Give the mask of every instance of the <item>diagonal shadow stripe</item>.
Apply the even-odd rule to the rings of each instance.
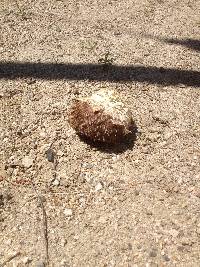
[[[94,81],[101,81],[124,82],[132,81],[145,82],[156,84],[175,85],[182,84],[190,86],[199,87],[200,85],[200,72],[196,71],[188,70],[184,70],[172,68],[161,68],[153,66],[147,66],[149,67],[132,65],[124,66],[113,65],[111,66],[104,66],[97,64],[72,64],[46,63],[16,62],[0,62],[0,79],[34,78],[40,79],[51,80],[57,80],[61,79],[72,80],[84,80],[86,79]]]
[[[185,47],[191,50],[193,50],[197,52],[200,52],[200,39],[184,38],[186,39],[171,38],[163,37],[157,36],[159,35],[144,34],[143,37],[147,38],[151,38],[149,39],[154,40],[167,43],[167,44],[178,45]]]
[[[191,39],[191,38],[179,40],[180,39],[170,38],[164,38],[163,41],[170,44],[175,44],[184,46],[190,49],[194,50],[198,52],[200,51],[200,40],[196,39]]]

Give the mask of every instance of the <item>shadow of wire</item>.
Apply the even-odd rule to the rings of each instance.
[[[175,85],[182,84],[190,86],[199,87],[200,85],[200,72],[196,71],[188,70],[184,70],[172,68],[166,68],[151,66],[140,66],[132,65],[124,66],[112,65],[105,69],[105,66],[97,64],[75,64],[53,63],[42,63],[20,62],[0,62],[0,79],[34,78],[36,79],[53,80],[58,80],[62,79],[71,80],[83,80],[100,81],[123,82],[130,82],[134,81],[143,82],[147,82],[153,84]]]
[[[168,38],[164,38],[163,41],[170,44],[175,44],[187,47],[188,48],[194,50],[198,52],[200,52],[200,40],[194,39],[189,39],[191,38],[186,39],[182,39]]]
[[[143,37],[148,38],[152,40],[157,40],[155,41],[163,42],[169,44],[173,44],[180,45],[195,51],[199,52],[200,50],[200,40],[198,39],[187,38],[183,39],[173,38],[161,37],[156,35],[148,34],[144,34]]]

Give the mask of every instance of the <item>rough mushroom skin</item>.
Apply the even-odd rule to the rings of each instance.
[[[119,109],[118,105],[112,104],[110,109],[108,108],[110,104],[109,99],[105,99],[104,104],[100,103],[93,97],[80,99],[75,100],[70,110],[69,117],[69,122],[72,127],[77,131],[79,135],[85,136],[95,142],[113,143],[117,143],[121,141],[126,134],[130,133],[130,130],[132,122],[132,118],[129,113],[125,112],[129,115],[128,119],[121,118],[125,116],[116,116],[117,111],[119,114]],[[100,94],[104,96],[106,93],[101,91]],[[116,102],[119,104],[122,102]]]

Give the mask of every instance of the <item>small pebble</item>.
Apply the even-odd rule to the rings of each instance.
[[[67,209],[67,207],[64,211],[64,214],[67,216],[71,216],[73,213],[71,209]]]
[[[32,259],[28,257],[24,257],[22,260],[23,263],[25,264],[29,264],[32,260]]]
[[[28,85],[32,85],[32,84],[36,83],[36,79],[30,78],[29,77],[26,81],[26,82]]]
[[[163,255],[163,259],[166,261],[170,261],[170,257],[169,259],[168,255]]]
[[[134,192],[135,196],[138,196],[140,194],[139,190],[136,189]]]
[[[64,155],[63,151],[59,150],[58,149],[57,154],[60,158],[61,157]]]
[[[78,240],[79,238],[78,234],[77,236],[76,234],[74,237],[75,240]]]
[[[44,132],[40,132],[40,137],[45,138],[46,137],[46,133]]]
[[[169,234],[175,238],[178,236],[179,232],[176,230],[175,229],[171,229],[170,231],[169,229]]]
[[[3,206],[4,204],[4,198],[3,194],[0,194],[0,206]]]
[[[152,249],[149,254],[150,257],[156,257],[157,256],[157,252],[156,249]]]
[[[194,196],[200,198],[200,190],[198,188],[194,190],[193,193]]]
[[[130,243],[128,243],[128,249],[131,250],[132,250],[132,244]]]
[[[67,240],[63,238],[62,238],[60,242],[60,244],[63,248],[67,243]]]
[[[170,132],[166,132],[164,135],[164,139],[167,140],[171,138],[173,134]]]
[[[146,214],[150,216],[153,215],[152,211],[148,210],[147,209]]]
[[[55,153],[50,147],[45,153],[48,161],[50,162],[54,162],[55,154]]]
[[[6,245],[10,246],[12,243],[12,239],[7,239],[5,242]]]
[[[96,192],[102,189],[103,187],[101,183],[100,182],[96,185],[95,190]]]
[[[55,186],[59,186],[60,185],[60,181],[58,179],[54,179],[56,180],[53,180],[52,185]]]
[[[94,165],[89,163],[83,163],[82,167],[83,165],[83,168],[89,169],[93,168]]]
[[[60,262],[60,267],[70,267],[70,266],[67,261],[68,260],[64,259]]]
[[[35,267],[45,267],[45,262],[41,261],[38,261],[35,265]]]
[[[147,263],[146,262],[146,267],[159,267],[157,263],[151,262]]]
[[[33,159],[27,156],[25,156],[22,160],[22,165],[26,168],[30,168],[33,164],[34,159],[33,161]]]

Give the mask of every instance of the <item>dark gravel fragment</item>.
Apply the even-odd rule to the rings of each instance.
[[[50,162],[54,162],[55,158],[55,152],[50,148],[45,152],[47,160]]]

